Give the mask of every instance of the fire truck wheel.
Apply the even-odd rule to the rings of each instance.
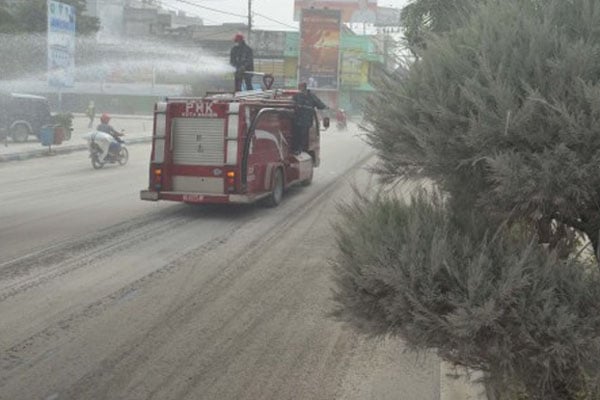
[[[282,169],[278,168],[275,173],[273,180],[273,188],[271,194],[267,198],[266,204],[270,207],[274,207],[278,206],[281,202],[283,195],[284,187],[284,183]]]

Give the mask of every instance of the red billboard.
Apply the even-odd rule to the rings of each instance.
[[[309,9],[322,9],[339,10],[341,13],[341,20],[345,23],[375,23],[377,12],[377,0],[295,0],[294,19],[299,21],[302,10]]]
[[[334,90],[338,88],[338,71],[339,67],[341,15],[339,10],[310,9],[302,11],[300,22],[300,52],[298,70],[298,82],[306,82],[310,88],[329,89]]]

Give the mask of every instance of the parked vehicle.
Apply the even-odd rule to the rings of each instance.
[[[191,203],[252,203],[260,200],[271,206],[279,205],[286,189],[295,184],[309,185],[313,178],[313,169],[320,164],[320,138],[321,128],[315,112],[307,146],[298,156],[292,153],[293,122],[295,117],[295,108],[292,96],[299,91],[268,90],[257,93],[216,94],[202,98],[171,98],[156,104],[155,113],[148,189],[140,191],[141,200],[167,200]],[[328,119],[323,122],[326,128],[329,123]]]
[[[25,142],[31,134],[39,138],[42,127],[54,124],[48,101],[45,97],[26,94],[6,93],[0,94],[0,139],[5,139],[10,136],[14,142]]]

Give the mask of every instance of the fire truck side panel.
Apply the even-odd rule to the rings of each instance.
[[[248,164],[247,179],[248,191],[254,193],[259,193],[271,190],[271,183],[272,177],[276,168],[282,167],[285,159],[289,153],[289,144],[287,136],[291,135],[289,128],[291,126],[289,118],[279,112],[273,111],[269,111],[259,116],[255,124],[254,132],[252,132],[248,158]],[[284,177],[287,178],[284,170]]]

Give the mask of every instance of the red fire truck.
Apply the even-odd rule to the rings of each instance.
[[[320,135],[319,119],[315,113],[309,133],[308,148],[297,156],[292,153],[293,121],[295,117],[295,109],[292,97],[297,90],[273,90],[209,95],[202,98],[169,98],[155,105],[149,184],[148,190],[141,190],[141,200],[167,200],[191,203],[251,203],[261,200],[272,207],[280,204],[285,189],[296,184],[310,185],[313,177],[313,169],[319,165]],[[328,128],[329,120],[323,119],[324,128]]]

